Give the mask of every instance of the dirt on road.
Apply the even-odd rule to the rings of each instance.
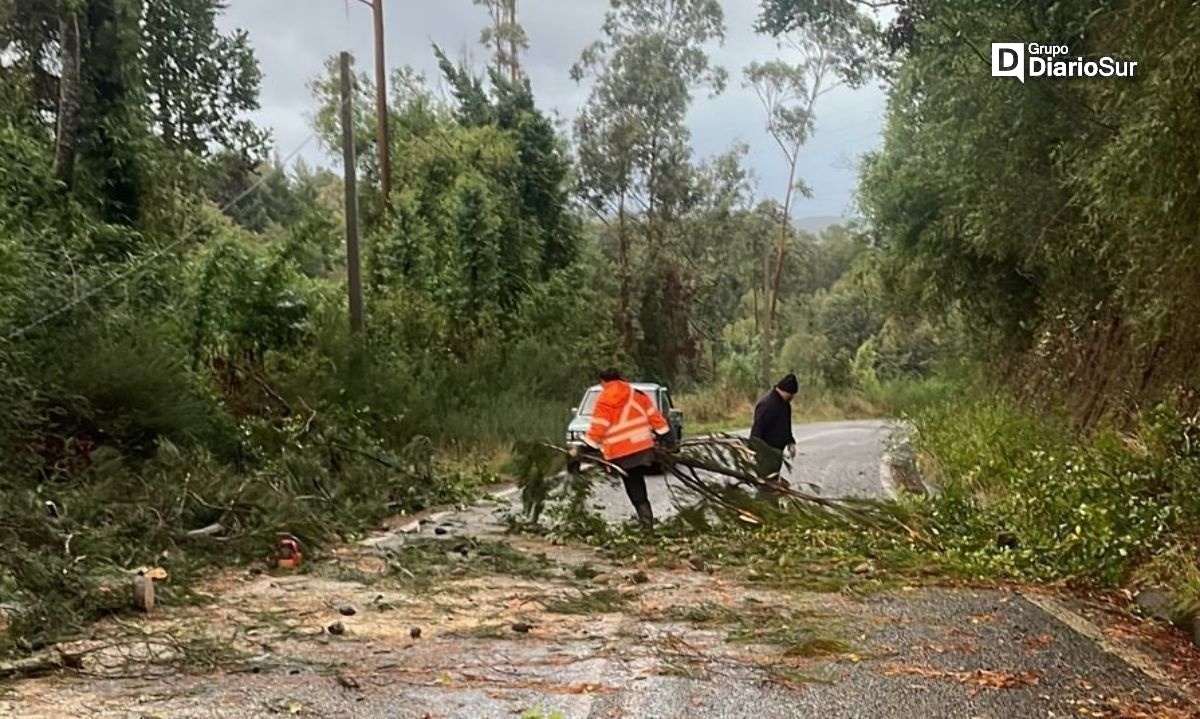
[[[166,609],[152,617],[107,622],[75,651],[90,649],[82,671],[10,683],[0,695],[0,715],[16,717],[514,717],[1117,717],[1195,717],[1188,698],[1164,681],[1170,668],[1152,660],[1143,670],[1101,647],[1014,590],[969,590],[912,586],[872,596],[788,591],[756,584],[740,573],[691,558],[642,558],[614,564],[601,551],[515,539],[413,537],[404,546],[344,549],[293,574],[240,571],[221,575],[204,587],[209,599],[196,606]],[[140,650],[137,642],[164,636],[172,639]]]
[[[506,533],[494,510],[511,508],[511,492],[492,503],[419,522],[400,522],[359,544],[339,548],[292,571],[243,568],[213,574],[195,603],[162,607],[151,617],[131,614],[102,621],[88,640],[63,648],[73,667],[59,673],[0,684],[0,716],[26,719],[75,717],[188,719],[274,717],[599,719],[609,717],[1010,719],[1016,717],[1103,717],[1122,719],[1197,717],[1200,654],[1177,632],[1132,618],[1110,602],[1020,587],[949,587],[930,572],[890,573],[870,559],[818,560],[788,568],[786,582],[746,567],[734,557],[696,557],[661,543],[621,548],[562,545]],[[877,421],[797,427],[803,459],[794,480],[820,485],[823,496],[891,496],[895,490],[884,459],[888,426]],[[602,485],[595,494],[600,513],[614,522],[628,515],[628,504],[617,487]],[[661,507],[671,494],[659,477],[650,484]]]

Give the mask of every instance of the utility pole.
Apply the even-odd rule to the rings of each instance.
[[[385,216],[390,205],[391,181],[390,140],[387,106],[387,85],[383,12],[383,0],[357,0],[372,9],[375,59],[376,110],[377,116],[377,138],[379,162],[381,198],[381,210]]]
[[[509,51],[510,79],[515,89],[517,85],[520,71],[519,64],[517,26],[517,4],[518,0],[509,0],[508,13]]]
[[[353,94],[350,53],[343,51],[340,56],[341,114],[344,172],[346,236],[346,244],[351,332],[356,335],[361,334],[363,327],[363,295],[359,246],[358,205],[353,108],[352,104]]]
[[[391,182],[390,139],[387,105],[387,87],[383,11],[383,0],[371,0],[374,23],[376,90],[377,138],[379,153],[382,209],[385,214],[390,205]]]

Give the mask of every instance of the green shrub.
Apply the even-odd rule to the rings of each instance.
[[[74,348],[70,353],[47,353],[39,370],[44,389],[42,414],[52,430],[70,437],[82,432],[92,435],[99,444],[115,446],[121,451],[150,457],[161,438],[182,445],[202,444],[224,451],[231,447],[233,427],[201,377],[188,365],[186,352],[167,325],[153,318],[116,316],[103,324],[81,327],[65,340]]]
[[[286,247],[279,251],[263,251],[228,228],[226,234],[210,246],[192,268],[189,289],[191,313],[192,351],[196,361],[205,361],[215,356],[234,361],[258,362],[270,350],[293,350],[307,336],[309,311],[307,289]]]
[[[1111,428],[1081,439],[1065,420],[1027,410],[1010,401],[998,397],[946,403],[918,415],[916,439],[924,458],[925,476],[939,487],[940,495],[929,505],[933,517],[944,527],[946,548],[980,570],[1043,578],[1078,577],[1113,586],[1128,578],[1131,569],[1167,547],[1176,537],[1192,535],[1200,528],[1200,505],[1195,498],[1194,484],[1200,470],[1200,455],[1194,443],[1195,427],[1167,408],[1149,414],[1131,431],[1119,432]]]
[[[922,379],[903,377],[883,381],[867,395],[870,400],[881,407],[891,416],[899,418],[918,415],[950,400],[959,392],[964,391],[969,386],[966,382],[945,374],[936,374],[928,378]]]
[[[758,354],[731,354],[720,361],[718,368],[720,391],[726,395],[744,396],[749,397],[761,390],[761,384]]]

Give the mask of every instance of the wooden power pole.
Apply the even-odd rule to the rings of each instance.
[[[383,10],[383,0],[371,0],[374,24],[375,58],[377,129],[377,140],[379,148],[379,154],[382,209],[385,213],[390,205],[391,181],[390,140],[387,106],[387,88]]]
[[[520,75],[518,37],[517,34],[517,4],[518,0],[509,0],[508,13],[509,51],[510,79],[515,89],[517,85]]]
[[[363,294],[359,245],[358,206],[353,105],[353,94],[350,53],[343,51],[340,56],[340,74],[341,114],[344,174],[347,265],[351,331],[356,335],[361,333],[363,328]]]

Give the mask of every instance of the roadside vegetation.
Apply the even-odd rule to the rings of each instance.
[[[912,421],[916,465],[938,494],[912,503],[937,545],[937,556],[965,576],[1068,581],[1093,587],[1166,588],[1174,595],[1175,619],[1187,626],[1196,621],[1200,517],[1197,505],[1197,344],[1194,219],[1200,215],[1200,189],[1193,180],[1200,112],[1191,83],[1200,13],[1192,6],[1143,2],[1061,2],[1039,9],[1000,3],[900,3],[890,23],[880,23],[854,2],[765,1],[760,28],[780,35],[815,26],[838,42],[842,56],[873,65],[888,80],[889,111],[883,146],[863,163],[860,191],[868,250],[853,273],[856,313],[882,303],[886,322],[828,366],[818,357],[795,355],[798,368],[826,368],[825,380],[844,372],[849,387],[889,413]],[[1123,81],[1013,82],[991,77],[983,47],[999,36],[1068,38],[1073,55],[1137,58],[1140,77]],[[794,313],[810,322],[838,303],[833,290]],[[810,352],[838,334],[827,328],[791,345],[797,353]],[[900,336],[904,346],[939,349],[894,355],[887,338]],[[827,543],[840,548],[862,546],[863,539],[845,535]],[[794,529],[782,545],[805,545],[806,526]]]
[[[1196,452],[1198,312],[1194,219],[1200,215],[1200,186],[1187,178],[1196,161],[1200,108],[1188,77],[1194,70],[1200,13],[1195,6],[1146,2],[1060,2],[1039,10],[1000,3],[960,3],[945,1],[905,5],[886,36],[892,67],[888,122],[882,149],[866,158],[860,188],[862,205],[878,246],[891,308],[958,328],[960,356],[975,378],[942,404],[915,413],[923,469],[944,492],[932,505],[934,519],[965,538],[952,551],[971,567],[1041,579],[1085,579],[1106,586],[1162,582],[1176,591],[1179,618],[1193,618],[1200,523],[1193,491],[1200,472]],[[1068,37],[1072,55],[1136,58],[1140,73],[1132,80],[1010,83],[990,76],[986,59],[973,51],[1005,33],[1014,37]],[[773,27],[786,27],[794,10],[816,6],[801,0],[770,0],[765,21]],[[823,15],[851,35],[865,26]]]
[[[1137,416],[1136,423],[1119,428],[1106,424],[1081,437],[1066,417],[1033,412],[1005,397],[951,401],[920,416],[917,423],[918,464],[925,479],[940,489],[937,499],[928,502],[928,515],[944,529],[947,555],[975,575],[1043,581],[1068,580],[1102,587],[1167,588],[1175,591],[1174,619],[1188,627],[1197,615],[1196,554],[1200,546],[1200,506],[1193,491],[1200,472],[1200,426],[1173,407],[1162,406]]]
[[[549,537],[609,548],[613,556],[632,562],[650,556],[670,565],[729,569],[751,582],[795,590],[869,593],[931,583],[1023,582],[1053,584],[1081,590],[1166,590],[1170,597],[1169,618],[1190,633],[1200,607],[1195,559],[1200,537],[1200,506],[1193,491],[1200,472],[1200,428],[1166,406],[1142,415],[1138,425],[1122,429],[1102,428],[1082,438],[1067,418],[1032,412],[1002,394],[988,399],[964,386],[909,417],[912,444],[896,455],[895,473],[916,471],[924,486],[914,492],[900,480],[901,494],[895,503],[853,502],[843,504],[852,514],[806,510],[807,501],[782,511],[744,494],[731,495],[719,478],[706,480],[708,496],[681,494],[690,504],[678,517],[660,524],[652,541],[630,527],[610,528],[588,513],[588,483],[579,483],[552,495],[542,523]],[[688,487],[678,476],[671,480],[679,490]]]
[[[268,556],[277,532],[293,532],[310,548],[358,537],[387,515],[473,500],[481,486],[553,461],[511,455],[516,444],[561,437],[570,408],[603,365],[671,385],[686,413],[688,435],[746,426],[754,401],[785,371],[799,374],[798,419],[903,416],[915,427],[915,465],[938,492],[900,505],[915,534],[861,533],[797,512],[758,529],[682,520],[665,526],[656,551],[680,560],[738,562],[764,581],[879,587],[923,577],[1071,580],[1094,586],[1161,585],[1173,590],[1180,622],[1194,617],[1200,601],[1197,402],[1200,290],[1195,278],[1200,112],[1194,88],[1200,8],[1180,3],[1063,1],[1038,10],[1000,2],[904,2],[887,28],[852,1],[764,0],[759,29],[805,51],[744,69],[797,183],[781,189],[756,186],[740,144],[714,157],[696,157],[685,123],[697,93],[719,92],[730,78],[708,56],[726,31],[720,3],[635,0],[619,3],[571,72],[589,97],[567,132],[537,104],[516,52],[499,51],[486,67],[462,67],[436,49],[440,79],[397,68],[390,77],[391,197],[381,197],[372,80],[358,75],[354,111],[363,227],[366,333],[348,331],[341,177],[302,162],[249,121],[263,82],[248,36],[218,30],[219,1],[84,0],[62,3],[0,3],[0,551],[0,652],[26,655],[126,606],[131,571],[161,565],[172,577],[163,601],[188,601],[187,581],[209,566]],[[891,100],[883,147],[863,162],[860,222],[808,234],[790,222],[803,185],[803,147],[818,128],[820,87],[886,82]],[[974,50],[998,34],[1071,40],[1073,52],[1133,56],[1152,78],[1043,84],[992,78]],[[337,75],[313,61],[314,135],[333,157],[341,157]],[[610,542],[617,552],[643,552],[641,540],[597,524],[573,489],[574,505],[550,517],[558,537]]]

